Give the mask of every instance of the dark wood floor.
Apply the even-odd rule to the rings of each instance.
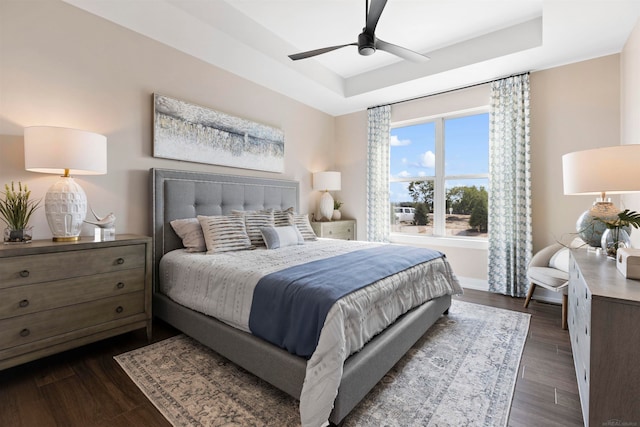
[[[57,426],[72,427],[171,426],[130,380],[113,359],[115,355],[146,345],[144,331],[140,330],[59,354],[0,372],[0,427],[40,427]],[[525,312],[532,313],[530,330],[525,347],[515,391],[509,422],[510,426],[576,426],[583,425],[568,333],[560,328],[560,306],[532,301],[528,309],[522,308],[523,300],[467,289],[460,300]],[[160,321],[154,324],[154,342],[176,334],[175,330]]]

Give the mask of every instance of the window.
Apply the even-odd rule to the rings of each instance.
[[[463,237],[487,239],[487,210],[489,183],[488,175],[489,135],[489,115],[484,108],[471,113],[446,115],[405,123],[393,124],[391,129],[390,170],[391,232],[427,236]]]

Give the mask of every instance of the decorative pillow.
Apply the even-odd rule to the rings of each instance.
[[[272,211],[239,211],[233,210],[232,215],[241,215],[244,219],[246,232],[253,246],[266,246],[260,230],[263,227],[274,226],[274,216]]]
[[[297,227],[290,225],[291,226],[275,227],[263,227],[261,230],[267,249],[276,249],[291,246],[304,244],[304,240]]]
[[[278,227],[283,226],[294,225],[292,216],[294,212],[293,206],[285,210],[272,210],[274,217],[274,226]]]
[[[310,224],[308,214],[293,214],[293,220],[295,225],[302,235],[305,241],[316,241],[317,237],[313,229]]]
[[[551,258],[549,262],[549,267],[565,272],[569,272],[569,255],[570,253],[568,248],[562,248],[555,253]]]
[[[251,248],[251,243],[247,234],[243,217],[239,215],[232,215],[228,216],[197,216],[202,229],[207,249],[207,254],[232,251],[242,250]]]
[[[201,225],[197,218],[188,218],[184,219],[179,219],[171,221],[170,223],[175,232],[182,240],[183,245],[186,249],[187,252],[203,252],[207,250],[206,244]]]

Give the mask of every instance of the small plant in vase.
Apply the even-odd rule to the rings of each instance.
[[[343,203],[336,200],[334,200],[334,209],[332,217],[332,220],[339,220],[341,219],[341,215],[340,208],[343,204]]]
[[[596,218],[605,224],[606,229],[602,236],[601,245],[607,256],[615,258],[619,248],[630,247],[630,239],[631,227],[636,228],[640,228],[640,213],[626,209],[620,212],[613,219],[609,219]]]
[[[4,243],[21,243],[31,241],[32,235],[32,231],[28,223],[34,211],[39,207],[40,201],[30,200],[31,192],[27,187],[18,181],[17,189],[13,181],[11,185],[5,184],[4,198],[0,202],[0,216],[7,225],[7,227],[4,231]]]

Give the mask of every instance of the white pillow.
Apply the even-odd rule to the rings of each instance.
[[[569,248],[562,248],[554,254],[551,258],[549,262],[549,267],[565,272],[569,273],[569,254],[570,256]]]
[[[232,215],[228,216],[197,216],[202,229],[207,249],[207,254],[241,250],[252,248],[250,240],[247,234],[243,217],[239,215]]]
[[[171,221],[170,223],[175,232],[182,240],[183,245],[186,249],[187,252],[203,252],[207,250],[205,241],[201,226],[197,218],[188,218],[184,219],[179,219]]]
[[[296,226],[290,225],[291,226],[273,227],[262,227],[261,232],[266,245],[268,249],[276,249],[291,246],[304,244],[304,239]]]

